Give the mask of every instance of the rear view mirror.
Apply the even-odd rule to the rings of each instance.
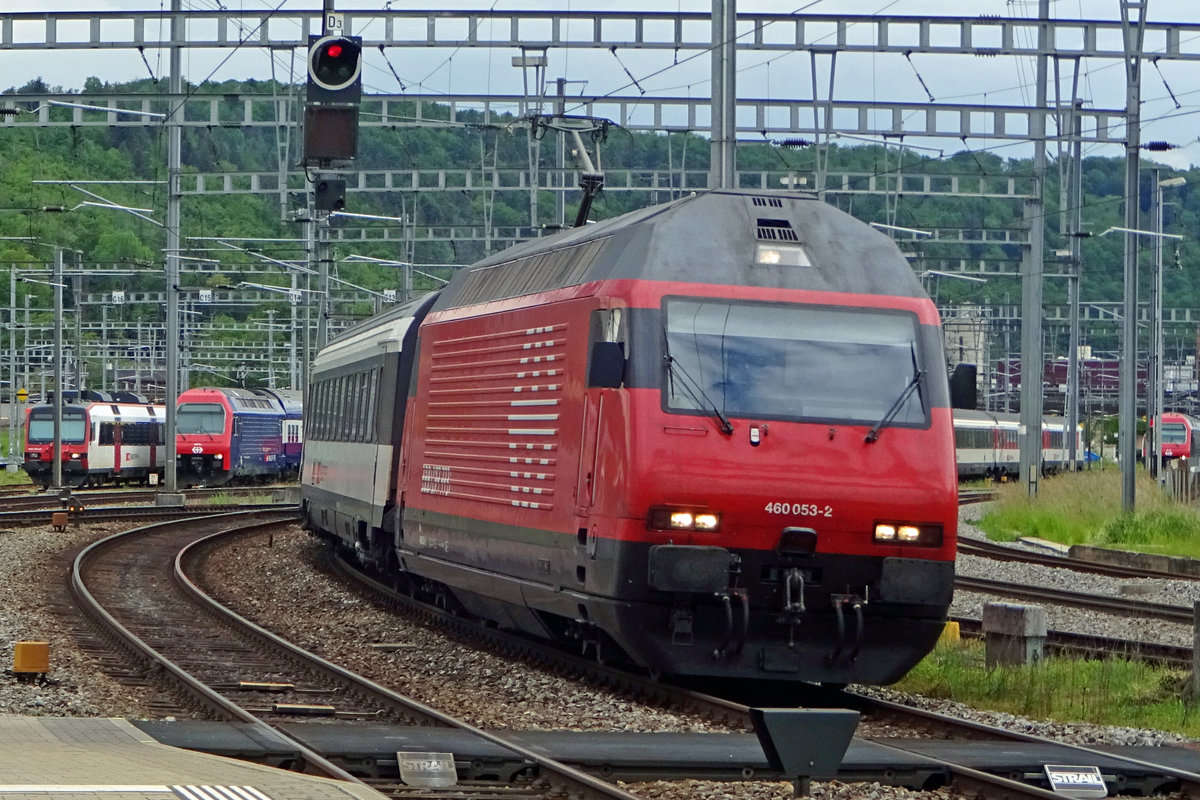
[[[619,342],[598,341],[593,342],[589,360],[588,373],[588,387],[593,388],[618,388],[622,384],[625,362],[624,348]]]

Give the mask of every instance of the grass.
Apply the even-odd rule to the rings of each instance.
[[[1191,689],[1189,672],[1118,659],[1087,661],[1052,657],[1033,665],[987,667],[982,642],[942,643],[895,686],[898,690],[957,701],[970,706],[1059,721],[1152,728],[1200,738],[1200,704]],[[1041,480],[1036,498],[1030,499],[1023,484],[999,485],[997,499],[977,525],[993,540],[1011,541],[1021,536],[1034,536],[1066,544],[1083,544],[1161,554],[1200,557],[1200,512],[1171,498],[1143,469],[1137,473],[1135,513],[1123,514],[1121,472],[1116,469],[1097,469]]]
[[[21,485],[30,485],[31,482],[27,474],[23,470],[18,469],[14,472],[10,472],[5,469],[0,469],[0,486]],[[0,458],[8,458],[9,427],[5,426],[0,429]]]
[[[221,492],[211,496],[197,498],[194,502],[199,505],[240,505],[269,504],[273,502],[272,496],[268,491],[262,494],[238,495]]]
[[[1122,485],[1119,470],[1092,470],[1041,480],[1037,498],[1029,499],[1023,484],[1000,485],[993,508],[977,524],[994,541],[1012,541],[1021,536],[1034,536],[1069,545],[1086,544],[1142,552],[1200,558],[1200,511],[1193,507],[1176,502],[1142,469],[1137,473],[1135,512],[1123,515],[1121,507]]]
[[[0,470],[0,486],[33,485],[26,472],[20,469],[14,472],[10,472],[6,470]]]
[[[1065,658],[1050,658],[1030,666],[999,666],[987,669],[983,642],[975,641],[941,644],[893,688],[902,691],[955,701],[974,707],[1042,719],[1155,729],[1200,738],[1200,707],[1190,695],[1188,672],[1117,659],[1079,661]]]

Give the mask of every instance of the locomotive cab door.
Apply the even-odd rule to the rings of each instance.
[[[622,309],[600,309],[592,313],[590,325],[587,373],[587,388],[585,392],[576,494],[576,515],[585,517],[595,501],[597,446],[603,417],[605,400],[609,390],[618,388],[623,385],[626,351]]]

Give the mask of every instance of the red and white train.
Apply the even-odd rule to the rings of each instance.
[[[1200,426],[1200,420],[1190,415],[1176,412],[1163,412],[1162,417],[1162,432],[1160,444],[1160,450],[1163,463],[1176,459],[1191,459],[1196,452],[1195,443]],[[1141,447],[1141,455],[1144,461],[1149,457],[1147,452],[1149,445],[1144,435]],[[1153,426],[1153,419],[1149,422]]]
[[[1018,436],[1020,416],[1015,413],[954,409],[954,420],[956,455],[960,478],[1017,479],[1020,472],[1020,458]],[[1041,472],[1047,476],[1067,469],[1069,440],[1066,433],[1067,426],[1063,417],[1043,416],[1041,451]],[[1075,433],[1075,457],[1080,464],[1084,461],[1085,453],[1081,427],[1077,427]]]
[[[811,195],[719,189],[519,245],[462,271],[440,292],[381,315],[340,336],[315,358],[308,400],[301,494],[305,524],[416,593],[506,626],[667,675],[881,684],[897,680],[932,648],[943,628],[952,592],[958,516],[954,434],[938,313],[892,240]]]
[[[111,483],[140,483],[157,482],[162,476],[166,449],[164,435],[165,407],[144,402],[130,402],[131,395],[119,402],[100,393],[90,391],[82,402],[63,402],[60,431],[63,485],[78,487]],[[26,415],[24,460],[23,467],[35,485],[50,487],[54,478],[54,404],[41,404],[30,408]],[[107,399],[95,400],[87,397],[103,397]]]

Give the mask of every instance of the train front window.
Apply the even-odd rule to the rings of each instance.
[[[51,407],[34,408],[30,414],[28,440],[29,444],[45,444],[54,442],[54,412]],[[61,431],[61,438],[64,443],[82,443],[86,441],[87,429],[83,410],[78,408],[63,408]]]
[[[220,404],[212,403],[185,403],[179,406],[176,417],[177,434],[222,434],[225,427],[225,410]]]
[[[1187,442],[1187,431],[1186,426],[1182,423],[1163,423],[1162,428],[1162,444],[1182,444]]]
[[[667,366],[663,368],[665,409],[685,413],[717,413],[733,417],[801,419],[874,425],[884,418],[913,381],[919,364],[916,317],[911,313],[697,299],[673,298],[666,301]],[[893,425],[925,425],[929,416],[919,387],[908,394],[889,422]]]

